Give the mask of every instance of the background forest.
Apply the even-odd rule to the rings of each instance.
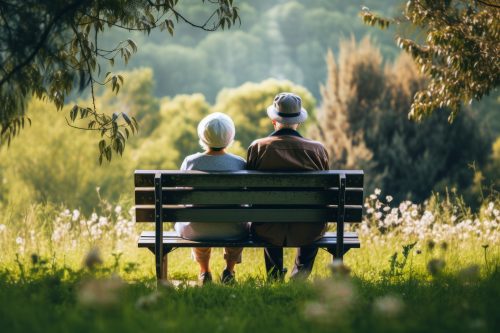
[[[114,45],[123,39],[132,38],[140,48],[127,65],[118,64],[126,81],[118,95],[105,89],[98,92],[97,108],[108,113],[125,111],[138,118],[140,133],[131,139],[122,158],[114,158],[111,164],[98,165],[97,157],[97,136],[70,128],[65,123],[70,105],[58,114],[51,105],[33,99],[29,107],[33,125],[18,137],[13,147],[0,149],[0,207],[8,207],[12,215],[22,214],[33,203],[51,203],[91,213],[98,205],[101,196],[110,201],[127,203],[132,199],[132,170],[150,168],[177,169],[185,156],[200,150],[195,127],[203,116],[214,111],[226,112],[235,120],[238,137],[231,151],[244,157],[251,141],[272,131],[264,110],[279,91],[292,91],[302,96],[306,108],[312,116],[301,133],[326,143],[329,150],[333,168],[359,168],[365,170],[368,192],[378,188],[400,200],[410,199],[421,203],[432,195],[432,191],[458,191],[473,207],[481,197],[498,188],[500,164],[500,127],[498,95],[488,97],[479,103],[470,105],[449,125],[446,110],[439,110],[419,124],[411,122],[407,116],[413,94],[425,83],[410,59],[396,48],[392,33],[366,26],[358,16],[362,4],[381,14],[396,14],[401,1],[330,1],[322,0],[296,1],[263,1],[240,1],[242,26],[231,30],[206,33],[179,24],[172,39],[166,32],[152,32],[150,36],[118,30],[106,35],[102,45]],[[206,8],[197,1],[181,2],[185,13],[195,21],[207,16]],[[74,100],[86,100],[85,93]]]

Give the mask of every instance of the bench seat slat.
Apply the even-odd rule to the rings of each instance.
[[[163,232],[163,243],[165,246],[176,247],[265,247],[270,245],[258,240],[248,239],[236,241],[197,241],[187,240],[180,237],[174,232]],[[143,231],[138,242],[138,247],[143,248],[153,248],[155,243],[154,231]],[[327,232],[324,237],[313,243],[315,245],[319,247],[334,247],[336,244],[336,232]],[[360,248],[360,242],[357,233],[353,232],[345,233],[344,244],[345,248]]]
[[[363,188],[363,170],[341,170],[319,171],[297,172],[278,172],[242,171],[227,173],[222,172],[218,173],[213,172],[189,171],[147,170],[136,170],[134,179],[136,187],[150,187],[154,186],[154,177],[157,172],[161,172],[162,176],[162,187],[193,187],[228,188],[255,187],[259,188],[280,187],[298,188],[302,187],[313,188],[330,188],[339,186],[339,174],[346,174],[346,187],[357,188]]]
[[[282,223],[305,222],[335,222],[337,214],[337,207],[296,208],[298,207],[288,208],[282,206],[278,208],[270,207],[263,208],[262,206],[256,207],[236,207],[232,208],[220,207],[164,207],[163,212],[164,222],[176,222],[180,221],[201,222],[244,222],[248,221],[255,222],[271,222]],[[153,206],[136,206],[136,222],[154,222],[155,213]],[[362,206],[345,206],[345,222],[350,223],[357,223],[361,222],[362,216]]]
[[[176,231],[164,231],[163,234],[164,239],[175,238],[175,239],[179,238],[179,236]],[[149,231],[142,231],[140,237],[148,238],[152,237],[153,239],[155,236],[155,232],[156,231],[153,230]],[[356,232],[345,232],[344,235],[345,238],[358,238],[358,233]],[[327,238],[336,238],[336,233],[334,232],[326,232],[324,236],[322,237]]]
[[[206,190],[187,188],[164,188],[162,198],[164,205],[182,205],[189,204],[193,205],[222,204],[251,204],[256,205],[260,204],[277,205],[326,205],[330,204],[337,205],[339,198],[339,188],[311,190],[290,189],[276,190],[264,190],[266,189],[254,190],[237,189],[231,190]],[[137,188],[135,192],[135,201],[137,205],[150,205],[154,204],[154,188]],[[363,205],[363,190],[356,188],[346,189],[345,202],[348,205]]]

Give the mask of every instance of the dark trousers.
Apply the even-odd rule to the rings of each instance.
[[[307,278],[311,273],[318,250],[319,249],[315,247],[306,246],[298,248],[295,260],[294,267],[292,271],[291,278]],[[267,247],[264,251],[266,269],[267,273],[270,278],[282,278],[284,274],[283,261],[283,247]]]

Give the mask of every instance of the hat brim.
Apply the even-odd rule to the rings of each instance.
[[[283,117],[278,114],[278,110],[273,106],[275,105],[272,105],[267,108],[267,113],[268,117],[272,120],[274,120],[282,124],[298,124],[302,123],[308,118],[308,114],[306,110],[302,107],[299,115],[292,117]]]

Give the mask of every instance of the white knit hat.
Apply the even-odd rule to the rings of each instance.
[[[197,130],[201,145],[205,148],[225,148],[233,142],[235,134],[235,128],[234,123],[230,117],[225,114],[219,112],[215,112],[202,119],[199,124]]]

